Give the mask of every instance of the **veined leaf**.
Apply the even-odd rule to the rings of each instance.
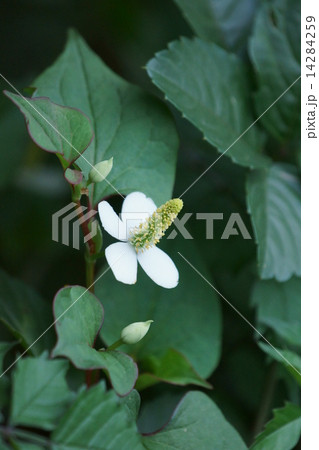
[[[13,101],[24,115],[30,136],[35,143],[44,150],[61,155],[64,159],[70,163],[77,159],[89,145],[93,138],[93,131],[89,119],[79,110],[69,107],[61,106],[52,102],[49,98],[28,98],[5,91],[5,95]]]
[[[284,339],[285,343],[289,345],[300,347],[301,343],[301,291],[300,278],[293,277],[285,283],[280,283],[274,280],[257,281],[252,292],[252,303],[256,308],[256,317],[258,326],[271,328],[280,338]]]
[[[57,421],[66,410],[68,405],[73,397],[73,393],[69,389],[65,377],[65,375],[69,365],[67,361],[59,360],[48,360],[44,353],[41,357],[35,358],[24,358],[18,361],[14,372],[13,381],[13,394],[12,407],[10,421],[11,425],[20,425],[31,426],[48,430],[54,429]]]
[[[147,71],[154,84],[162,90],[169,101],[181,111],[183,115],[203,133],[205,138],[221,152],[223,152],[235,162],[241,165],[255,168],[269,165],[269,159],[261,153],[262,140],[257,128],[253,127],[243,134],[254,121],[250,106],[250,96],[245,65],[234,55],[228,53],[212,43],[205,42],[197,38],[191,40],[182,37],[180,41],[171,42],[166,50],[157,53],[153,59],[148,62]]]
[[[202,39],[211,41],[228,50],[240,50],[246,43],[251,27],[257,2],[256,0],[198,0],[195,2],[192,0],[175,0],[175,2],[180,8],[190,25],[198,36]]]
[[[275,278],[279,281],[286,281],[293,275],[300,275],[300,260],[301,256],[300,241],[300,185],[294,167],[282,164],[275,164],[268,169],[253,171],[248,178],[247,187],[247,197],[248,209],[251,215],[255,236],[258,246],[258,255],[259,275],[263,279]]]
[[[141,362],[142,372],[137,381],[137,389],[140,390],[162,381],[173,384],[182,385],[194,384],[206,388],[211,389],[211,385],[199,376],[184,356],[179,352],[169,348],[162,358],[151,355]]]
[[[290,450],[294,448],[298,441],[300,436],[301,423],[300,418],[300,409],[298,406],[291,404],[287,404],[284,408],[274,410],[274,418],[270,421],[267,424],[264,431],[258,436],[254,444],[252,445],[251,450],[272,450],[276,449],[285,450]]]
[[[262,114],[300,75],[301,70],[300,63],[300,38],[296,30],[300,29],[300,2],[296,0],[289,1],[283,0],[273,0],[269,2],[263,2],[257,16],[251,41],[250,52],[257,76],[258,88],[255,98],[257,113]],[[260,120],[271,134],[281,141],[300,133],[300,88],[301,84],[300,79],[293,87],[280,98]]]
[[[59,425],[52,435],[53,449],[58,450],[92,448],[99,450],[141,450],[145,449],[154,450],[161,448],[180,448],[184,450],[191,450],[198,448],[205,450],[215,450],[231,449],[242,450],[247,448],[238,434],[225,419],[222,414],[212,401],[205,394],[198,392],[190,392],[181,401],[168,425],[160,431],[151,435],[141,436],[138,432],[133,416],[127,412],[126,406],[112,391],[105,393],[103,384],[101,383],[88,390],[82,392],[74,404],[62,419]]]
[[[90,117],[94,130],[95,138],[82,157],[78,158],[77,163],[86,176],[95,164],[114,157],[113,169],[106,180],[95,185],[93,194],[94,204],[106,196],[118,192],[127,194],[133,191],[143,191],[158,204],[165,203],[171,196],[175,175],[176,153],[178,145],[178,139],[173,121],[166,107],[158,100],[137,87],[130,84],[111,71],[95,53],[90,49],[79,35],[71,31],[64,51],[54,64],[35,80],[33,84],[37,88],[34,95],[39,96],[44,95],[59,104],[78,108]]]

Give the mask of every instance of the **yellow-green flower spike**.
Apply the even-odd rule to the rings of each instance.
[[[129,242],[135,247],[136,251],[142,251],[156,245],[164,234],[165,232],[175,219],[183,206],[183,202],[180,198],[170,200],[160,207],[148,218],[132,231]]]

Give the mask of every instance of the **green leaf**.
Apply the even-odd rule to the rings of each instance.
[[[102,382],[87,390],[83,391],[66,414],[61,420],[57,428],[52,435],[53,449],[60,450],[67,450],[71,448],[74,450],[79,450],[93,448],[97,450],[144,450],[142,446],[135,422],[127,412],[126,407],[116,395],[113,390],[106,393]]]
[[[274,0],[270,2],[264,2],[257,16],[253,35],[251,41],[250,52],[257,76],[258,88],[255,98],[257,113],[262,114],[300,75],[300,38],[296,30],[300,29],[300,2],[296,0],[289,2],[285,0]],[[300,80],[261,118],[263,124],[271,134],[281,141],[300,133]]]
[[[247,40],[251,27],[256,7],[256,0],[226,0],[222,1],[216,0],[198,0],[195,2],[191,0],[175,0],[175,2],[180,8],[192,28],[200,38],[214,42],[227,50],[237,50],[243,47]]]
[[[259,347],[273,359],[279,362],[284,365],[287,370],[293,377],[297,381],[300,386],[301,383],[301,359],[299,355],[294,352],[289,350],[276,348],[276,350],[267,344],[263,342],[258,342]]]
[[[204,42],[197,38],[191,40],[182,37],[180,41],[171,42],[166,50],[159,52],[147,65],[147,71],[153,82],[165,93],[165,97],[177,107],[187,119],[203,132],[205,138],[221,152],[228,150],[225,154],[238,164],[250,167],[266,167],[269,163],[268,158],[260,153],[262,140],[256,127],[253,127],[239,139],[240,135],[252,124],[254,120],[251,113],[249,91],[245,66],[235,55],[226,52],[212,43]]]
[[[175,175],[176,153],[178,145],[178,139],[173,121],[165,106],[160,101],[138,88],[128,83],[110,70],[97,55],[93,53],[81,37],[71,31],[65,50],[53,65],[34,81],[33,85],[37,87],[35,95],[40,96],[45,95],[57,103],[78,108],[90,117],[96,137],[84,154],[84,158],[79,158],[77,163],[87,177],[93,165],[114,156],[114,167],[106,180],[94,186],[93,198],[95,204],[104,197],[118,191],[125,194],[138,190],[144,192],[160,205],[171,197]]]
[[[33,345],[33,344],[52,322],[52,316],[51,309],[35,291],[21,282],[6,274],[4,271],[0,270],[0,319],[16,338],[20,340],[22,345],[26,348],[32,345],[30,351],[34,354],[40,354],[45,349],[50,348],[52,341],[52,330],[47,332]]]
[[[57,421],[66,410],[73,396],[72,392],[69,389],[65,377],[69,365],[67,361],[59,360],[56,361],[48,360],[44,353],[41,357],[35,358],[28,357],[18,361],[13,376],[13,394],[12,407],[10,421],[11,425],[23,425],[50,430],[54,429]]]
[[[126,352],[131,353],[139,363],[150,356],[162,358],[169,349],[174,349],[186,357],[193,368],[203,378],[207,378],[217,366],[219,360],[221,341],[221,315],[219,301],[213,290],[196,275],[177,253],[177,249],[183,252],[183,240],[179,241],[175,238],[175,242],[171,240],[165,242],[166,246],[160,246],[171,250],[167,253],[172,255],[178,268],[180,275],[179,285],[174,289],[168,290],[157,286],[139,267],[137,284],[131,286],[120,283],[114,279],[113,275],[110,271],[99,279],[95,286],[97,295],[102,301],[105,312],[105,318],[100,336],[107,344],[111,344],[118,339],[119,331],[132,322],[143,321],[153,318],[154,323],[145,337],[135,345],[123,346]],[[189,252],[203,274],[209,278],[205,266],[191,241],[186,241],[185,256]]]
[[[46,448],[32,443],[16,439],[10,439],[10,442],[12,446],[12,447],[9,448],[14,448],[14,450],[43,450]],[[30,435],[31,440],[33,436],[34,436],[36,440],[38,436],[36,435]]]
[[[258,246],[258,261],[260,277],[264,279],[275,278],[279,281],[286,281],[294,275],[300,275],[300,185],[295,168],[291,166],[282,164],[275,164],[271,168],[252,172],[248,178],[247,187],[247,201]]]
[[[152,450],[163,448],[178,448],[189,450],[196,448],[205,449],[232,449],[241,450],[247,448],[240,437],[230,424],[226,421],[222,414],[212,401],[205,394],[198,392],[190,392],[183,399],[177,408],[169,424],[162,430],[152,435],[142,437],[138,432],[135,422],[131,414],[127,412],[126,406],[112,391],[105,393],[103,382],[89,389],[82,392],[74,404],[61,420],[57,428],[52,434],[53,448],[58,450],[91,448],[105,450],[141,450],[146,448]]]
[[[103,308],[98,299],[83,287],[77,286],[62,288],[56,295],[54,302],[54,314],[57,320],[56,327],[58,338],[58,342],[52,353],[53,356],[63,356],[69,358],[76,367],[80,369],[101,369],[106,370],[114,388],[119,395],[125,395],[133,389],[138,374],[136,365],[132,359],[126,354],[116,351],[98,351],[93,348],[97,335],[103,322]],[[118,329],[119,336],[121,329]]]
[[[257,438],[251,449],[256,450],[272,450],[276,449],[285,450],[289,450],[293,449],[299,440],[301,427],[300,414],[300,409],[298,406],[291,404],[286,404],[283,408],[274,410],[274,418],[266,425],[265,429]]]
[[[48,98],[27,98],[5,91],[4,94],[16,104],[25,117],[26,122],[29,134],[33,141],[40,147],[46,151],[60,155],[70,163],[77,159],[88,146],[92,140],[93,136],[93,131],[89,119],[80,111],[76,109],[59,105],[54,103]]]
[[[197,448],[203,450],[217,450],[232,449],[241,450],[247,448],[239,435],[235,430],[225,419],[221,412],[209,397],[200,392],[189,392],[182,400],[175,411],[173,417],[165,428],[161,431],[152,435],[143,437],[143,442],[146,447],[151,450],[174,448],[186,450],[193,450]]]
[[[122,402],[126,407],[127,413],[132,419],[132,420],[136,421],[137,419],[140,408],[141,400],[140,396],[137,390],[133,389],[128,395],[122,398]]]
[[[301,343],[301,291],[300,278],[293,277],[285,283],[280,283],[274,280],[261,281],[257,281],[252,292],[252,303],[256,308],[256,317],[258,326],[268,327],[275,331],[280,338],[284,339],[287,344],[300,347]]]
[[[137,383],[137,389],[140,390],[153,385],[161,381],[178,385],[185,385],[192,384],[211,389],[211,385],[198,375],[189,362],[181,353],[169,348],[166,353],[161,358],[151,355],[141,362],[142,373],[139,377]]]

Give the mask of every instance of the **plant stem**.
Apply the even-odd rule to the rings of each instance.
[[[122,339],[119,339],[119,340],[113,343],[112,345],[108,346],[107,350],[105,351],[114,350],[118,347],[122,345],[123,345],[123,343]]]
[[[95,266],[95,262],[90,256],[85,258],[86,270],[86,286],[90,292],[94,293],[94,280]]]
[[[252,433],[254,439],[262,430],[264,425],[267,420],[270,408],[272,403],[274,391],[276,386],[277,378],[276,369],[277,371],[277,362],[273,361],[268,368],[268,372],[266,377],[265,386],[259,408],[253,428]]]

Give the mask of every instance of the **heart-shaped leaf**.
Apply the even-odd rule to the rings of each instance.
[[[125,395],[133,389],[138,375],[137,367],[133,360],[126,354],[116,351],[98,351],[93,348],[96,337],[103,323],[103,307],[97,298],[86,289],[80,286],[72,286],[61,289],[56,295],[54,301],[54,313],[56,320],[56,329],[58,337],[58,341],[52,353],[53,356],[64,356],[70,359],[73,364],[78,368],[83,369],[104,369],[108,374],[114,388],[119,395]],[[118,329],[119,336],[121,329]]]
[[[47,96],[57,103],[78,108],[89,116],[94,128],[95,138],[83,156],[76,162],[87,177],[93,165],[114,157],[114,166],[107,179],[91,187],[91,193],[95,204],[105,196],[119,192],[125,195],[135,190],[144,192],[160,205],[171,197],[175,175],[176,155],[178,139],[173,120],[165,106],[157,99],[127,82],[112,72],[94,52],[90,49],[79,35],[71,31],[64,51],[54,64],[35,80],[33,84],[36,88],[35,96]]]

